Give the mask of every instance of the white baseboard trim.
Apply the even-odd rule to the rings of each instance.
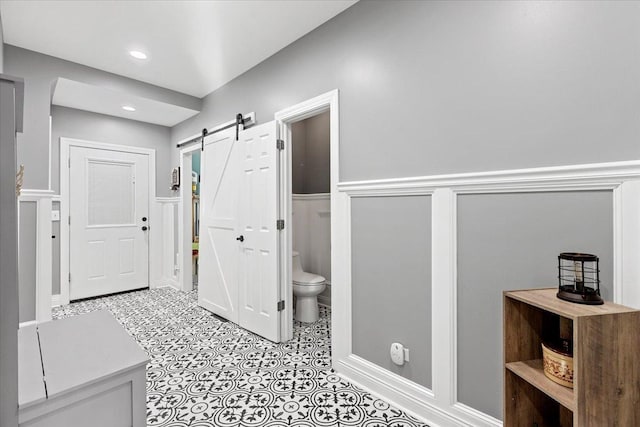
[[[318,304],[321,305],[331,308],[331,298],[325,296],[319,295],[318,298]]]
[[[55,294],[53,295],[52,296],[52,307],[56,307],[62,305],[63,305],[62,302],[61,295],[59,294]]]
[[[475,427],[479,426],[496,427],[502,427],[501,422],[485,414],[458,403],[452,406],[443,407],[435,398],[431,390],[372,363],[351,353],[346,359],[339,360],[335,370],[344,378],[374,395],[387,401],[398,408],[419,419],[423,420],[432,427]]]
[[[450,415],[429,401],[434,401],[433,393],[428,389],[376,365],[358,356],[351,354],[345,359],[339,360],[336,369],[339,374],[349,381],[359,386],[374,395],[388,401],[398,408],[426,422],[432,427],[470,427],[474,426]]]
[[[37,323],[37,321],[33,320],[31,321],[30,321],[19,323],[19,328],[28,327],[26,326],[36,325]]]
[[[483,425],[499,427],[503,426],[502,422],[484,413],[466,405],[458,402],[453,405],[456,411],[466,415],[467,417],[478,420],[483,422],[482,426]]]
[[[150,289],[166,288],[168,287],[172,288],[176,290],[181,290],[178,281],[174,280],[165,279],[160,282],[155,283],[150,286]]]

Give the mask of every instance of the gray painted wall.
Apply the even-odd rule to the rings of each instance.
[[[51,143],[52,165],[52,189],[55,193],[59,193],[60,147],[60,137],[67,137],[120,145],[124,145],[154,149],[156,153],[156,192],[158,197],[168,197],[174,195],[169,188],[171,171],[172,167],[170,161],[171,156],[170,131],[167,127],[130,120],[58,106],[52,106],[51,111],[52,122]]]
[[[231,120],[237,112],[256,111],[258,122],[272,121],[274,112],[333,89],[340,89],[341,177],[343,181],[624,160],[640,158],[640,116],[636,114],[640,83],[640,36],[640,2],[440,2],[434,1],[372,2],[362,1],[205,98],[202,113],[172,128],[173,141],[198,133],[200,129]]]
[[[36,276],[35,260],[36,248],[36,238],[37,232],[36,228],[37,212],[36,202],[21,202],[19,210],[19,234],[20,238],[19,249],[19,316],[20,322],[25,322],[35,320]]]
[[[24,133],[18,136],[18,163],[25,164],[24,188],[35,189],[49,189],[49,121],[52,84],[59,76],[91,84],[107,87],[158,100],[169,102],[191,108],[198,109],[201,103],[199,99],[190,96],[120,76],[9,45],[5,45],[5,72],[25,78],[25,108]],[[92,139],[99,140],[99,133]]]
[[[562,252],[583,252],[597,254],[600,259],[602,295],[607,300],[612,300],[613,262],[613,205],[612,192],[542,193],[477,195],[462,195],[458,197],[458,343],[458,401],[498,418],[502,418],[502,296],[503,290],[557,287],[557,255]]]
[[[292,194],[303,194],[304,188],[304,167],[306,159],[306,130],[305,121],[301,121],[292,124],[291,128],[292,144],[292,172]]]
[[[3,73],[4,67],[4,39],[2,21],[2,17],[0,14],[0,73]]]
[[[328,111],[292,124],[292,186],[294,194],[313,194],[330,192],[330,115]]]
[[[353,353],[382,367],[412,380],[431,389],[431,327],[432,323],[431,282],[431,196],[404,196],[400,197],[378,197],[356,198],[352,200],[352,315]],[[410,362],[401,367],[392,363],[389,356],[390,344],[398,341],[410,350]],[[397,215],[402,211],[402,221]]]
[[[640,117],[637,113],[637,100],[640,93],[640,2],[572,2],[432,1],[372,2],[362,1],[205,98],[202,113],[172,128],[173,142],[233,118],[237,112],[255,111],[259,122],[271,121],[275,112],[336,88],[340,90],[340,181],[375,179],[640,159]],[[406,304],[384,304],[386,296],[368,292],[370,288],[384,285],[376,278],[372,283],[356,275],[352,281],[354,296],[354,326],[370,323],[363,336],[354,338],[380,346],[369,351],[354,345],[371,360],[388,364],[388,347],[381,335],[389,318],[407,316]],[[464,401],[496,414],[495,397],[500,395],[499,384],[478,390],[468,383],[483,384],[480,378],[461,377]],[[401,295],[412,294],[411,272],[403,270],[393,279],[394,291]],[[355,245],[377,231],[369,221],[361,225],[359,216],[352,223]],[[468,354],[496,352],[497,342],[479,342],[474,338],[466,348]],[[392,268],[394,264],[381,256],[367,262],[353,258],[354,264]],[[415,211],[403,210],[403,221],[415,228],[421,224]],[[404,241],[391,241],[382,248],[387,255],[402,249]],[[363,311],[361,305],[386,306],[383,316]],[[425,328],[413,320],[402,326],[417,333]],[[547,237],[558,245],[563,239],[550,233]],[[500,320],[493,317],[491,327],[500,331]],[[380,202],[381,210],[388,203],[395,207],[392,198]],[[546,224],[537,218],[528,217],[535,224]],[[469,352],[472,343],[482,346]],[[177,163],[178,153],[175,149],[173,163]]]

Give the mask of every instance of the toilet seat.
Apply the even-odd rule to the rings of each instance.
[[[304,286],[305,285],[314,285],[326,282],[325,281],[325,278],[319,275],[314,274],[302,271],[294,271],[292,275],[292,282],[295,284]]]

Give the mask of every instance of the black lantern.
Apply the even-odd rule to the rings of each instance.
[[[576,303],[592,305],[599,305],[605,303],[600,295],[599,264],[599,259],[596,255],[577,253],[561,253],[558,257],[558,273],[559,285],[557,297],[564,300]]]

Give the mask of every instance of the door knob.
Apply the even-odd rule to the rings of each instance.
[[[147,226],[143,226],[141,227],[143,231],[147,231],[148,229],[148,227]]]
[[[242,242],[244,241],[244,236],[242,235],[238,237],[237,236],[236,240]]]

